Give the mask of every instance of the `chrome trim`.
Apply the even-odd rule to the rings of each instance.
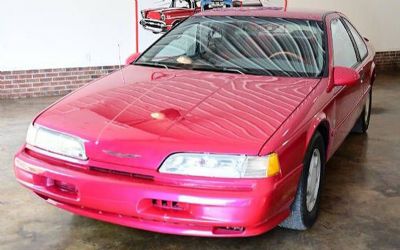
[[[152,31],[158,33],[164,32],[166,30],[167,26],[165,22],[157,20],[151,19],[142,19],[140,22],[140,23],[144,29]],[[154,27],[155,26],[157,27]]]
[[[189,15],[186,15],[182,16],[171,16],[168,18],[173,19],[178,19],[187,18],[188,16]]]
[[[167,26],[165,22],[163,21],[151,19],[142,19],[140,22],[141,25],[145,25],[149,24],[158,25],[161,27]]]

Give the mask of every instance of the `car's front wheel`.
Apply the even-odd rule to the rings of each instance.
[[[325,168],[325,146],[324,140],[320,132],[317,131],[311,141],[305,156],[303,170],[294,203],[292,204],[290,216],[285,221],[280,224],[281,227],[297,230],[305,230],[311,227],[315,222],[317,218],[319,206],[320,194],[322,179]]]

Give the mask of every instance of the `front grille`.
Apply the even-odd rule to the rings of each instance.
[[[145,180],[153,181],[154,179],[154,177],[149,175],[145,175],[141,174],[133,173],[122,171],[108,169],[96,167],[90,167],[89,170],[107,174],[109,174],[119,176],[123,176],[127,177],[140,179]]]
[[[166,23],[165,22],[151,19],[142,19],[140,23],[145,26],[147,26],[157,28],[164,28],[166,27]]]

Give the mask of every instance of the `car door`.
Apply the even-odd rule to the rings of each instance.
[[[345,86],[335,87],[333,90],[336,96],[335,101],[335,120],[334,124],[335,130],[335,137],[333,145],[335,151],[351,130],[359,115],[357,115],[355,109],[362,95],[362,85],[360,83],[352,86]],[[340,66],[353,68],[359,71],[361,70],[359,56],[352,37],[341,16],[338,16],[330,21],[330,27],[332,35],[333,61],[333,66]]]

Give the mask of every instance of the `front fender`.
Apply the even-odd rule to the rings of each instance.
[[[314,116],[310,123],[309,127],[307,131],[306,139],[305,144],[305,148],[308,148],[308,144],[309,145],[312,138],[318,128],[322,125],[325,130],[326,128],[326,135],[323,134],[325,140],[329,140],[325,142],[327,146],[326,151],[327,155],[328,154],[328,150],[330,146],[330,139],[331,135],[330,124],[328,120],[327,115],[323,112],[319,112],[318,114]]]

